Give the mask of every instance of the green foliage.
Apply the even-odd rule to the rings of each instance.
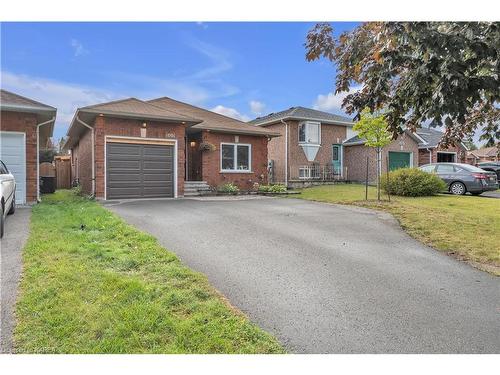
[[[42,203],[33,207],[30,236],[23,252],[23,277],[16,309],[17,324],[14,335],[15,349],[19,353],[280,353],[284,351],[276,340],[253,324],[244,316],[229,305],[210,285],[206,277],[185,267],[175,255],[159,245],[155,238],[132,227],[96,202],[74,195],[70,190],[60,191],[43,197]]]
[[[399,134],[405,125],[411,129],[420,127],[422,123],[429,122],[434,125],[446,125],[447,130],[442,145],[453,143],[471,134],[480,126],[483,132],[481,139],[492,143],[500,138],[500,76],[498,72],[500,64],[500,22],[366,22],[352,30],[344,32],[338,38],[334,37],[332,26],[327,23],[319,23],[307,34],[306,49],[306,59],[313,60],[324,57],[334,62],[336,69],[336,93],[349,92],[342,105],[346,112],[359,118],[361,111],[367,107],[372,111],[387,108],[386,118],[393,135]]]
[[[231,183],[227,183],[217,187],[217,191],[223,193],[238,193],[240,189],[235,184]]]
[[[387,123],[384,117],[384,114],[377,114],[379,113],[372,114],[368,108],[366,108],[362,111],[360,120],[352,128],[357,132],[359,137],[365,139],[365,145],[371,147],[382,148],[391,143],[392,139],[391,134],[387,130]]]
[[[275,184],[271,185],[259,185],[258,191],[260,192],[277,193],[283,193],[287,191],[287,187],[285,185],[279,184]]]
[[[388,176],[382,176],[382,186],[385,191],[392,195],[415,197],[424,196],[430,196],[435,195],[446,190],[446,185],[443,180],[434,174],[425,172],[415,168],[402,168],[389,172]]]

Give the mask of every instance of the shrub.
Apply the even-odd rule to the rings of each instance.
[[[219,192],[226,193],[237,193],[239,192],[239,188],[235,185],[232,183],[227,183],[217,187],[217,191]]]
[[[287,189],[285,185],[279,184],[276,184],[272,185],[260,185],[259,188],[259,192],[279,193],[282,193],[287,191]]]
[[[390,194],[394,195],[415,197],[420,196],[430,196],[446,190],[446,183],[436,175],[422,171],[416,168],[404,168],[389,172],[389,176],[382,176],[381,185],[384,190]]]

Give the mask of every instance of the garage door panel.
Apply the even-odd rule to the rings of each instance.
[[[11,132],[1,131],[0,134],[0,158],[5,164],[14,177],[16,182],[16,203],[21,204],[26,203],[26,151],[25,138],[24,134]]]
[[[154,145],[115,143],[108,143],[106,149],[106,168],[107,178],[106,187],[108,199],[167,197],[174,197],[174,146],[170,145]]]

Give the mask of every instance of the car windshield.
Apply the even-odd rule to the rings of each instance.
[[[463,164],[459,164],[460,167],[468,171],[473,172],[486,172],[482,169],[471,165]]]

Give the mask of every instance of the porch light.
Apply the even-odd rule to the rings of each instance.
[[[191,141],[190,144],[191,147],[195,147],[196,146],[196,142],[195,141]]]
[[[147,127],[147,123],[145,122],[143,122],[142,125],[143,128],[146,128]]]

